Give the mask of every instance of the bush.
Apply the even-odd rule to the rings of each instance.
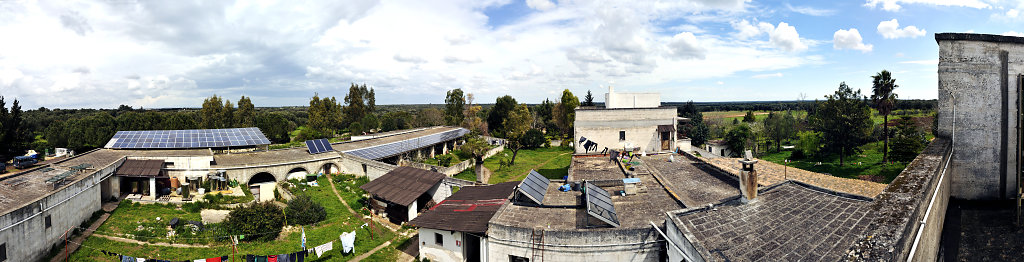
[[[281,208],[269,202],[259,202],[248,205],[244,205],[237,207],[230,212],[222,225],[234,235],[245,235],[244,241],[249,241],[258,240],[267,241],[276,239],[284,225],[285,218]]]
[[[898,121],[894,136],[890,142],[890,159],[894,161],[908,162],[913,160],[926,146],[927,142],[925,133],[920,130],[909,117],[902,117]]]
[[[802,154],[806,157],[812,156],[818,153],[818,152],[822,147],[822,133],[813,131],[803,131],[798,133],[798,139],[796,147],[797,151],[802,151]]]
[[[285,212],[287,216],[287,222],[292,225],[308,225],[323,221],[326,217],[326,212],[323,206],[316,202],[306,195],[300,195],[288,202]]]
[[[798,160],[802,159],[806,157],[803,151],[804,150],[793,150],[790,157],[788,158],[791,160]]]
[[[522,138],[520,138],[520,142],[525,149],[532,149],[541,147],[545,143],[545,139],[544,134],[540,130],[534,129],[530,129],[524,134]]]
[[[436,157],[440,166],[449,167],[453,162],[457,162],[458,160],[454,155],[450,154],[446,154],[444,155],[440,155]]]
[[[458,157],[458,159],[468,159],[472,158],[472,157],[471,153],[466,151],[460,150],[454,150],[450,152],[450,153]]]

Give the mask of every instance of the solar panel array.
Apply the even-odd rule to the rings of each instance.
[[[271,143],[258,128],[250,127],[248,128],[213,129],[181,130],[159,130],[137,131],[118,131],[105,147],[117,149],[155,149],[166,148],[170,149],[193,148],[234,147],[261,145],[267,145]]]
[[[317,154],[332,151],[334,151],[328,139],[317,139],[315,140],[310,140],[304,141],[307,147],[310,154]]]
[[[538,205],[542,205],[550,181],[532,169],[527,176],[517,187],[517,191]]]
[[[463,136],[470,131],[463,128],[458,129],[452,130],[411,139],[357,149],[342,152],[345,153],[355,155],[366,159],[377,160],[386,158],[410,151],[446,141],[452,140]]]
[[[616,214],[614,208],[610,195],[607,191],[590,183],[585,183],[585,204],[588,215],[592,216],[606,223],[615,227],[619,227],[620,224]]]

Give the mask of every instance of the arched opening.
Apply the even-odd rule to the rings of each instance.
[[[335,174],[340,173],[340,170],[338,166],[332,163],[325,163],[321,168],[319,172],[319,173],[326,174]]]
[[[296,179],[300,179],[301,180],[306,179],[308,172],[305,168],[299,167],[297,167],[290,170],[286,178],[288,180]]]
[[[250,178],[248,183],[249,185],[265,183],[271,182],[276,182],[276,178],[271,174],[266,172],[262,172],[255,175]]]

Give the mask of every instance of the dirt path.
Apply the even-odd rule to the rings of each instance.
[[[181,248],[208,248],[213,247],[208,245],[201,245],[181,244],[177,244],[158,242],[153,243],[118,237],[99,234],[94,234],[93,236],[104,238],[120,242],[141,245],[146,245],[161,246]]]

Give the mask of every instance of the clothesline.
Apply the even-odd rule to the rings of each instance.
[[[326,243],[316,246],[316,247],[289,253],[287,254],[278,254],[273,256],[281,255],[302,254],[317,254],[317,257],[321,257],[327,252],[333,250],[333,242],[341,240],[331,240]],[[111,252],[107,250],[95,247],[90,246],[83,243],[78,242],[71,240],[65,240],[66,242],[73,243],[79,246],[91,249],[102,252],[131,257],[142,257],[140,256],[133,256],[115,252]],[[245,254],[245,256],[263,256],[261,257],[272,256],[270,255],[259,255]],[[146,261],[155,260],[169,261],[171,260],[153,259],[146,258]],[[240,255],[230,255],[233,257],[236,257]],[[223,246],[233,246],[229,244]],[[187,261],[193,261],[192,259]],[[202,259],[207,259],[205,258],[199,258]]]
[[[77,226],[73,226],[76,228],[95,233],[97,232],[105,234],[123,236],[129,236],[141,238],[156,239],[171,239],[173,238],[168,237],[154,236],[137,236],[132,234],[111,232],[109,231],[93,230]],[[235,234],[233,235],[219,235],[204,237],[174,237],[173,239],[198,239],[219,238],[228,238],[233,236],[237,236],[240,234]],[[272,231],[260,233],[248,234],[243,234],[246,236],[257,236],[275,233],[283,232],[285,230],[280,230],[276,231]]]

